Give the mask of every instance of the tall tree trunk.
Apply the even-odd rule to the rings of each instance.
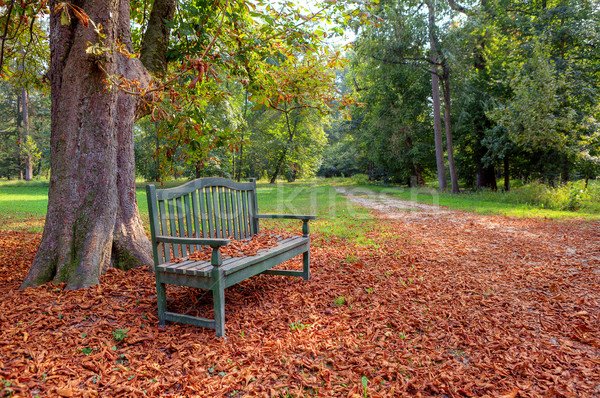
[[[38,285],[47,281],[66,282],[68,288],[84,288],[98,283],[100,275],[111,265],[126,268],[138,265],[151,265],[150,245],[142,227],[136,202],[133,148],[133,125],[136,107],[136,100],[114,90],[106,90],[106,73],[138,78],[142,83],[149,78],[139,60],[129,60],[116,52],[102,55],[102,59],[89,57],[85,52],[88,42],[96,42],[98,38],[93,29],[84,27],[75,17],[70,25],[62,26],[58,12],[50,15],[50,40],[51,58],[50,77],[52,106],[51,129],[51,173],[48,210],[41,244],[22,287]],[[107,43],[113,43],[118,39],[129,46],[129,0],[114,0],[107,2],[84,0],[79,4],[97,24],[102,24]],[[49,3],[52,10],[57,0]]]
[[[21,141],[23,144],[26,142],[29,135],[29,110],[28,91],[24,86],[21,91],[22,128],[22,136]],[[25,171],[25,181],[31,181],[33,177],[33,169],[32,158],[31,153],[27,152],[25,155],[24,169]]]
[[[417,185],[422,188],[425,184],[423,176],[423,169],[420,163],[415,162],[413,165],[415,172],[416,179]]]
[[[451,122],[451,106],[450,83],[450,74],[449,67],[443,62],[443,84],[444,106],[444,118],[446,138],[447,152],[451,179],[452,193],[459,193],[458,179],[453,154],[453,140]]]
[[[22,138],[22,114],[23,116],[21,104],[22,100],[22,96],[17,90],[16,95],[16,125],[19,136],[19,140],[23,139]],[[22,180],[24,179],[23,164],[23,155],[21,151],[19,151],[17,158],[19,174],[19,179]],[[8,173],[8,178],[10,181],[10,173]]]
[[[278,175],[279,174],[284,163],[284,161],[290,146],[293,140],[297,126],[298,121],[298,117],[295,119],[293,129],[290,125],[289,118],[289,114],[285,113],[286,120],[286,124],[288,131],[288,138],[285,145],[282,153],[280,157],[277,162],[276,168],[270,180],[270,184],[274,184]]]
[[[21,143],[26,144],[29,133],[29,106],[28,89],[24,86],[21,90],[21,124],[22,128]],[[25,156],[24,162],[25,180],[27,181],[31,181],[33,177],[33,169],[32,158],[31,154],[28,150]],[[23,58],[21,64],[20,69],[24,74],[25,70],[25,59],[26,55],[24,50],[21,50],[20,52]]]
[[[434,134],[436,157],[437,173],[438,177],[439,189],[443,191],[447,189],[447,183],[444,163],[443,142],[441,130],[440,99],[439,85],[437,51],[435,35],[436,26],[435,23],[435,15],[434,0],[428,0],[426,3],[428,7],[429,15],[429,33],[431,57],[431,65],[432,94],[434,123]]]
[[[138,115],[139,98],[120,92],[117,99],[117,119],[116,123],[117,141],[117,193],[118,197],[116,218],[114,226],[111,259],[111,265],[116,268],[123,269],[129,269],[140,266],[153,264],[152,255],[152,247],[145,233],[137,204],[135,178],[134,123]],[[129,59],[117,54],[117,74],[122,75],[131,80],[136,78],[144,86],[149,85],[150,75],[138,59]],[[129,51],[133,52],[130,28],[130,2],[125,0],[119,0],[119,22],[117,26],[117,35],[127,47]]]

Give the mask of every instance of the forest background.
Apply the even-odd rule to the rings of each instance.
[[[277,12],[306,17],[302,34],[311,35],[310,45],[279,47],[253,54],[253,72],[242,78],[230,67],[225,60],[213,61],[204,81],[194,83],[194,75],[184,75],[182,103],[194,96],[187,105],[162,118],[153,113],[135,122],[136,176],[150,181],[218,175],[239,180],[251,177],[272,182],[282,178],[288,181],[314,176],[331,177],[359,175],[358,179],[413,186],[434,185],[445,190],[449,179],[453,189],[508,189],[534,182],[554,187],[581,179],[567,188],[567,195],[579,196],[600,171],[599,144],[600,90],[600,6],[594,1],[484,1],[462,3],[431,1],[381,1],[377,3],[340,3],[324,12],[316,3],[310,10],[292,3],[270,4],[258,2],[245,17],[257,22],[253,29],[267,30]],[[4,44],[13,43],[13,54],[3,61],[0,107],[0,178],[13,179],[48,178],[50,166],[50,101],[47,74],[49,58],[47,17],[32,19],[30,29],[8,30],[8,6],[4,4]],[[172,31],[169,68],[176,72],[186,57],[207,45],[215,26],[198,22],[209,3],[193,2],[176,11]],[[133,51],[140,52],[143,23],[150,18],[148,3],[132,1]],[[352,43],[343,46],[338,39],[351,31]],[[236,25],[242,17],[230,15],[230,24]],[[220,46],[230,45],[223,34]],[[570,206],[578,207],[577,197]]]

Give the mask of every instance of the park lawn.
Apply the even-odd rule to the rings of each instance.
[[[404,200],[408,200],[488,215],[499,214],[513,217],[528,218],[570,219],[575,218],[594,220],[600,219],[600,211],[596,211],[597,204],[588,209],[577,211],[554,210],[527,203],[512,203],[508,201],[514,198],[516,202],[522,200],[518,194],[512,193],[508,196],[501,192],[464,192],[458,195],[443,193],[431,188],[416,189],[370,185],[351,185],[351,179],[332,180],[314,179],[292,183],[281,183],[276,184],[258,183],[259,213],[317,214],[320,220],[313,224],[325,233],[343,237],[347,235],[356,238],[370,221],[369,211],[353,205],[334,191],[334,186],[345,186],[361,195],[385,195]],[[16,181],[1,181],[0,186],[0,230],[23,230],[33,232],[42,232],[47,206],[48,183],[44,181],[25,182]],[[138,182],[137,187],[137,198],[142,219],[147,227],[148,214],[146,202],[145,182]],[[164,182],[163,187],[173,187],[186,182],[182,180]],[[265,221],[267,225],[287,226],[290,222],[280,221]]]
[[[307,182],[270,184],[266,183],[258,183],[258,194],[259,212],[263,214],[273,213],[286,214],[318,214],[318,220],[310,224],[314,228],[327,235],[333,235],[346,238],[356,238],[374,222],[368,210],[354,205],[336,192],[334,188],[325,181],[313,180]],[[0,230],[18,230],[41,233],[47,208],[48,183],[41,182],[12,184],[0,183]],[[145,189],[145,183],[139,183],[136,192],[141,217],[148,231],[148,213]],[[300,221],[262,220],[261,225],[293,230],[301,225]],[[163,187],[171,187],[183,183],[183,181],[166,182]]]

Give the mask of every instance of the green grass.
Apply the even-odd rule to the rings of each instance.
[[[354,205],[344,197],[336,193],[334,188],[327,180],[311,180],[292,183],[280,183],[272,185],[267,183],[257,183],[259,212],[265,214],[313,214],[318,216],[317,220],[311,223],[311,230],[346,239],[356,239],[374,226],[377,222],[370,216],[370,210]],[[281,226],[290,225],[291,221],[268,221],[265,225]],[[300,228],[297,220],[295,228]]]
[[[34,232],[40,232],[43,228],[43,222],[47,209],[48,182],[43,182],[34,181],[25,183],[21,181],[4,181],[0,183],[0,230],[5,229],[9,229],[24,230]]]
[[[516,188],[507,193],[486,191],[480,192],[465,191],[458,195],[443,193],[431,188],[415,189],[366,185],[363,180],[341,179],[332,180],[315,179],[291,183],[281,182],[277,184],[258,183],[259,213],[300,214],[316,214],[320,218],[311,224],[311,229],[328,235],[355,240],[377,224],[371,219],[369,210],[354,205],[335,192],[334,185],[350,185],[366,194],[378,195],[382,194],[401,199],[442,206],[485,214],[500,214],[519,217],[544,217],[556,219],[574,218],[600,219],[600,181],[592,181],[585,192],[580,181],[552,189],[539,184],[531,184]],[[47,207],[48,181],[0,181],[0,230],[21,230],[41,232]],[[145,193],[145,182],[139,181],[137,185],[137,198],[142,218],[146,226],[148,217]],[[264,220],[262,225],[299,230],[299,221]],[[164,182],[164,188],[183,184],[184,180]],[[576,207],[577,211],[564,209]]]
[[[354,239],[361,235],[364,231],[374,225],[375,221],[371,219],[369,210],[354,205],[336,193],[334,189],[327,181],[315,180],[294,183],[280,183],[272,185],[267,183],[258,183],[258,194],[259,212],[265,214],[271,213],[288,214],[317,214],[319,219],[311,223],[311,229],[329,235]],[[0,181],[0,230],[25,230],[33,232],[42,232],[47,205],[48,182],[12,182]],[[138,182],[136,195],[142,220],[148,227],[148,213],[146,201],[145,182]],[[262,220],[261,225],[287,229],[299,233],[301,225],[300,221]],[[179,180],[164,183],[163,188],[173,187],[186,182]]]

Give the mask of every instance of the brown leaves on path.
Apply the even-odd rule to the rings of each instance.
[[[479,216],[466,213],[451,212],[407,219],[382,220],[377,228],[356,240],[313,234],[311,281],[275,276],[254,277],[226,290],[226,340],[215,338],[213,330],[171,323],[164,329],[157,328],[154,276],[143,269],[126,272],[111,270],[102,279],[100,285],[87,290],[68,291],[51,283],[36,289],[17,290],[32,260],[41,235],[18,232],[0,233],[0,396],[217,396],[235,397],[250,396],[364,396],[363,376],[368,397],[403,396],[497,397],[596,396],[600,395],[600,224],[596,222],[559,222]],[[169,287],[169,309],[211,317],[211,297],[201,290]],[[301,268],[299,259],[284,266]]]

